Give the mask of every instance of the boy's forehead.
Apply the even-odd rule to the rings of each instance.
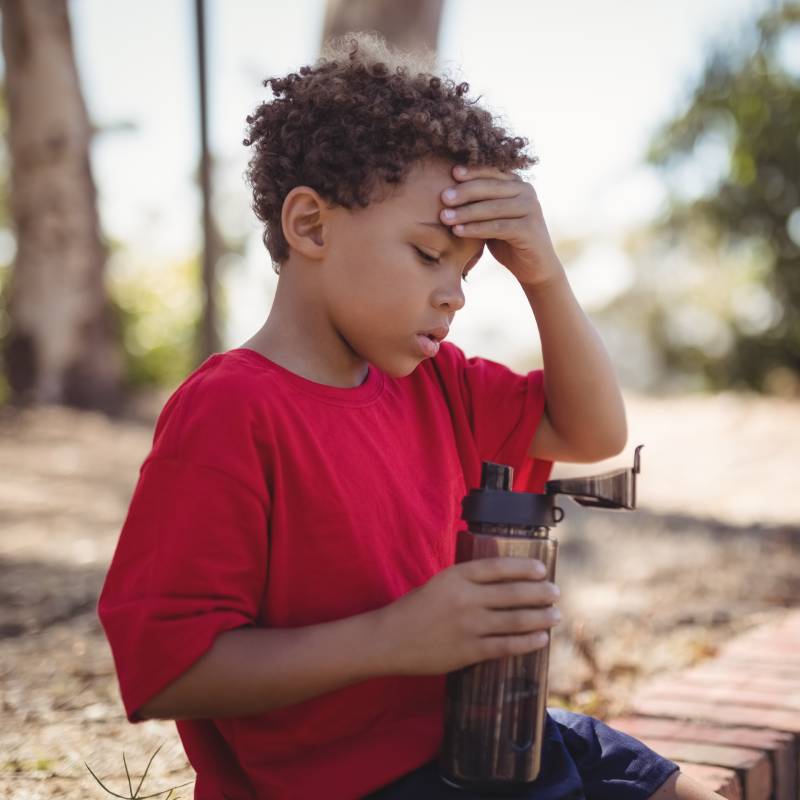
[[[435,229],[447,236],[455,250],[469,252],[471,257],[482,254],[485,244],[481,239],[475,247],[475,240],[454,235],[448,226],[441,222],[440,211],[446,207],[442,200],[442,193],[446,188],[459,185],[452,175],[452,169],[457,162],[450,163],[440,160],[435,161],[420,162],[412,168],[406,180],[388,202],[379,205],[374,209],[383,215],[388,227],[395,228],[398,222],[414,227],[422,225]]]
[[[440,160],[428,160],[416,164],[411,169],[403,187],[406,191],[402,193],[407,195],[410,202],[419,201],[427,197],[441,204],[441,192],[450,186],[454,186],[458,183],[451,173],[456,162],[452,163]]]
[[[438,221],[440,209],[445,207],[441,196],[444,189],[458,184],[450,172],[455,163],[449,165],[444,161],[418,163],[413,166],[403,183],[392,192],[387,202],[379,204],[378,210],[390,215],[396,219],[399,215],[415,221],[421,220]]]

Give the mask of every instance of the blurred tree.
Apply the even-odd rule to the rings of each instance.
[[[383,35],[390,44],[401,49],[413,51],[421,46],[436,53],[443,0],[407,0],[402,3],[391,0],[328,0],[323,28],[322,41],[356,30],[376,30]]]
[[[793,394],[800,392],[800,59],[800,3],[775,4],[758,19],[743,47],[715,47],[683,113],[663,126],[654,136],[646,159],[669,176],[678,174],[677,193],[672,195],[669,210],[654,231],[676,246],[693,243],[695,264],[704,274],[692,276],[679,298],[673,290],[664,292],[649,315],[650,332],[668,369],[701,374],[712,391],[729,387]],[[719,181],[698,197],[680,198],[683,184],[702,173],[722,153]]]
[[[202,284],[204,300],[202,310],[198,346],[201,361],[220,349],[220,337],[218,327],[217,301],[219,292],[217,265],[225,249],[225,245],[213,219],[212,172],[212,158],[209,147],[208,134],[207,50],[206,45],[206,17],[205,0],[195,0],[195,26],[198,66],[198,90],[201,148],[199,174],[203,208],[202,223],[204,242],[202,257]]]
[[[8,153],[10,165],[10,208],[17,248],[5,293],[8,328],[3,338],[3,361],[13,401],[20,403],[40,401],[117,411],[122,403],[122,360],[117,321],[104,284],[106,249],[100,235],[94,183],[88,158],[91,130],[75,64],[66,0],[0,0],[8,118]]]
[[[8,205],[8,160],[6,143],[8,134],[7,93],[4,81],[0,81],[0,230],[6,230],[10,223]],[[4,266],[0,260],[0,269]]]
[[[10,270],[10,264],[13,257],[12,250],[13,237],[9,230],[8,189],[9,178],[8,174],[7,139],[7,107],[5,81],[0,83],[0,352],[2,348],[2,342],[8,330],[7,317],[5,312],[6,302],[6,287]],[[7,379],[0,368],[0,405],[7,403],[10,395]]]

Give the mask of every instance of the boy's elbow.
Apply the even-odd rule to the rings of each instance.
[[[627,421],[623,410],[622,418],[618,417],[615,421],[596,426],[591,432],[585,432],[585,438],[582,443],[577,449],[581,451],[581,460],[595,462],[615,457],[624,451],[628,442]]]
[[[175,719],[176,717],[164,702],[164,694],[166,690],[155,695],[137,709],[137,714],[142,720],[153,719]]]
[[[624,431],[611,442],[611,451],[608,457],[612,457],[621,454],[627,446],[628,438],[627,430],[622,430]]]
[[[163,718],[158,712],[152,700],[139,707],[136,711],[136,715],[143,720]]]
[[[627,429],[623,428],[614,434],[607,435],[602,441],[595,442],[595,449],[592,455],[592,460],[599,461],[614,457],[622,453],[627,445],[628,437]]]
[[[609,430],[605,444],[607,452],[602,458],[608,458],[616,456],[623,452],[628,442],[628,432],[626,415],[623,407],[622,415],[617,424]]]

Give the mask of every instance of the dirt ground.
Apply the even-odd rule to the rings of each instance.
[[[602,717],[621,712],[635,685],[650,675],[707,658],[729,637],[800,602],[800,496],[796,484],[800,446],[800,403],[731,395],[656,399],[626,395],[630,436],[624,455],[596,464],[557,464],[552,477],[595,473],[632,464],[634,446],[644,443],[637,512],[588,511],[565,499],[566,519],[552,532],[559,542],[558,576],[564,620],[554,631],[550,664],[550,703]],[[153,414],[164,398],[149,398],[135,418],[113,422],[98,414],[49,407],[19,413],[0,409],[0,705],[4,724],[0,727],[0,798],[100,798],[108,796],[89,774],[84,762],[118,795],[131,796],[122,762],[124,753],[135,787],[151,755],[162,744],[140,793],[148,795],[193,779],[173,723],[153,720],[130,726],[123,714],[110,652],[95,613],[96,601],[142,461],[152,441]],[[191,798],[191,784],[176,793]]]

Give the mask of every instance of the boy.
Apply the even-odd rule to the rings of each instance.
[[[479,482],[482,459],[513,465],[516,490],[543,491],[553,460],[594,461],[620,452],[627,441],[624,406],[608,355],[573,296],[550,241],[534,190],[511,171],[535,162],[481,108],[463,98],[469,86],[414,72],[376,36],[357,34],[300,73],[269,81],[276,99],[250,116],[248,145],[256,145],[248,175],[279,285],[263,328],[239,348],[212,356],[183,382],[162,410],[99,601],[98,612],[112,648],[128,720],[174,719],[197,778],[194,797],[267,799],[478,797],[445,785],[436,775],[445,674],[466,665],[542,647],[557,620],[557,587],[544,581],[536,561],[509,557],[454,564],[461,498]],[[677,765],[591,717],[551,708],[548,714],[542,772],[523,798],[714,798],[684,778]],[[520,282],[539,325],[546,368],[522,375],[441,341],[464,299],[461,283],[485,246]]]

